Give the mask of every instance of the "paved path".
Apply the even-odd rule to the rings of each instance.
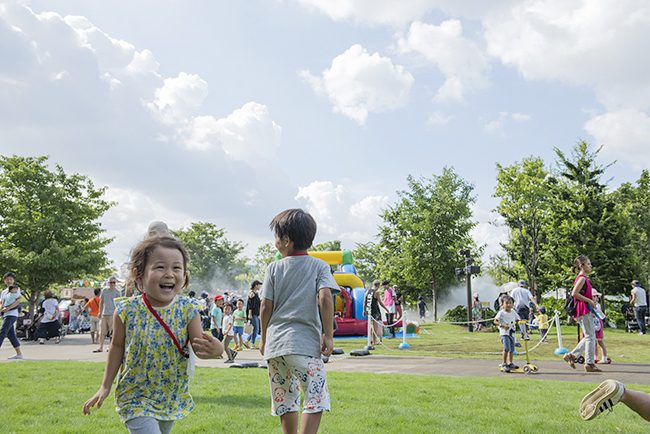
[[[451,376],[492,377],[497,376],[512,379],[520,378],[600,383],[604,379],[613,378],[628,384],[637,384],[650,385],[650,364],[614,363],[607,365],[598,365],[603,369],[604,373],[585,373],[581,365],[577,365],[577,370],[572,370],[564,361],[533,361],[539,368],[539,372],[535,374],[512,373],[506,374],[498,371],[499,360],[491,359],[450,358],[442,357],[419,357],[376,355],[360,357],[334,356],[327,365],[328,371]],[[82,361],[105,362],[107,353],[92,353],[98,346],[90,344],[90,338],[88,334],[69,335],[56,346],[52,340],[41,346],[35,341],[26,342],[20,341],[25,360],[72,361]],[[238,354],[236,362],[264,362],[259,351],[245,350]],[[223,359],[207,360],[198,359],[197,366],[223,368],[229,367]],[[5,340],[0,351],[0,362],[9,362],[7,358],[15,353],[9,342]],[[107,341],[104,349],[108,348]]]

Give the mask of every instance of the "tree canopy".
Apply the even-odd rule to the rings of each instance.
[[[106,187],[97,188],[87,177],[77,174],[67,175],[59,164],[52,171],[47,167],[48,157],[14,157],[0,156],[0,268],[5,271],[13,271],[23,294],[29,301],[31,310],[43,290],[54,284],[63,284],[79,276],[106,273],[109,262],[104,247],[113,240],[101,236],[104,232],[98,220],[114,203],[103,200]]]

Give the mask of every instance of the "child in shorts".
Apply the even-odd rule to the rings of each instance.
[[[515,299],[508,295],[503,297],[502,302],[501,309],[497,314],[493,322],[498,325],[501,339],[503,346],[503,363],[501,367],[504,372],[510,372],[511,369],[518,369],[518,366],[514,365],[513,360],[515,339],[514,337],[517,321],[520,319],[517,313],[513,309]]]
[[[334,314],[332,295],[340,292],[327,263],[308,255],[307,249],[311,246],[316,233],[317,226],[312,216],[300,209],[291,209],[278,214],[269,225],[275,233],[275,245],[283,258],[268,265],[261,291],[261,307],[260,311],[261,333],[260,351],[268,363],[269,379],[272,397],[272,415],[281,417],[282,432],[294,434],[298,431],[301,389],[304,395],[299,433],[317,433],[324,410],[330,412],[330,402],[324,366],[320,355],[330,356],[333,348],[333,321],[321,321],[318,308],[320,307],[322,318],[333,318]]]
[[[243,339],[244,327],[246,319],[246,313],[243,308],[244,308],[244,303],[242,299],[238,299],[236,303],[237,309],[233,313],[233,321],[235,348],[236,351],[242,351],[243,349],[244,343]],[[249,346],[248,342],[246,342],[246,346]]]

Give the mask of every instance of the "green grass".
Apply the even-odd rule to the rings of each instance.
[[[577,410],[582,397],[593,388],[594,384],[532,380],[521,378],[463,378],[330,372],[328,376],[333,411],[322,418],[321,433],[481,433],[615,433],[619,429],[626,433],[648,432],[650,425],[622,404],[607,418],[603,415],[587,423],[579,417]],[[23,362],[0,364],[0,433],[126,433],[114,409],[113,395],[108,398],[101,409],[94,409],[89,417],[82,414],[82,404],[94,394],[101,380],[104,364],[76,362]],[[173,433],[281,433],[279,418],[270,416],[270,396],[266,371],[261,369],[226,369],[198,368],[190,388],[197,406],[190,416],[176,423]],[[649,386],[637,386],[639,390],[650,391]]]
[[[384,338],[386,348],[380,344],[372,354],[446,357],[471,358],[486,358],[501,359],[502,346],[498,332],[486,332],[470,333],[464,328],[455,325],[426,323],[420,326],[419,338],[407,339],[411,347],[408,351],[397,348],[402,339],[391,340]],[[647,363],[650,355],[648,348],[649,336],[640,336],[635,333],[626,333],[621,329],[605,328],[604,341],[610,358],[617,363]],[[530,353],[531,360],[562,360],[554,352],[558,345],[556,331],[554,327],[548,338],[550,343],[540,345]],[[570,350],[574,348],[577,342],[577,328],[573,326],[562,326],[563,346]],[[348,352],[353,349],[363,348],[366,344],[366,340],[358,339],[336,339],[334,346]],[[530,348],[537,344],[540,335],[536,332],[531,335]]]

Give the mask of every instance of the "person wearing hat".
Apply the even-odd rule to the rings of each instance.
[[[246,310],[247,312],[247,317],[253,326],[253,329],[246,342],[246,347],[250,343],[252,349],[259,349],[255,344],[256,339],[260,331],[260,325],[259,318],[261,302],[258,292],[263,283],[258,280],[254,280],[251,284]]]
[[[633,304],[635,307],[635,314],[640,330],[639,335],[646,335],[646,330],[645,319],[647,311],[648,304],[647,303],[646,291],[642,288],[640,283],[637,279],[631,282],[632,287],[630,304]]]
[[[220,341],[223,341],[222,324],[223,317],[223,313],[224,297],[220,295],[216,295],[214,298],[214,303],[212,306],[210,318],[211,321],[210,326],[211,334]]]
[[[518,287],[513,290],[511,296],[514,298],[516,311],[520,319],[528,319],[530,314],[529,303],[531,300],[537,310],[538,306],[531,292],[525,287],[526,283],[523,279],[518,281]],[[525,339],[528,335],[526,328],[526,324],[520,324],[521,338]]]

